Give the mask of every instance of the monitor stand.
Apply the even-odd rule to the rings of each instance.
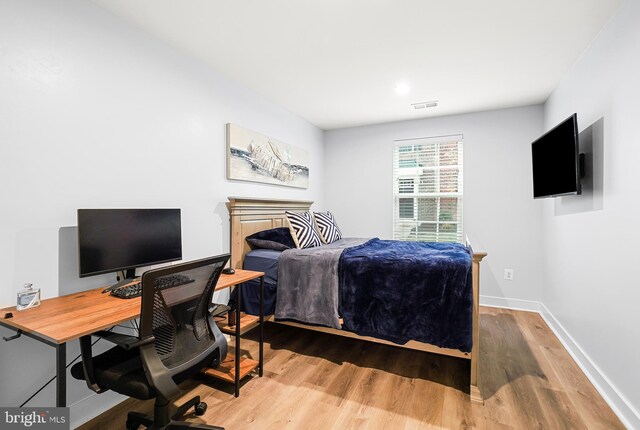
[[[117,289],[127,284],[132,283],[135,278],[135,269],[128,269],[117,272],[117,276],[118,282],[106,288],[103,293],[109,292]]]

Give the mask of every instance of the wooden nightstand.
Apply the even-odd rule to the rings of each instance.
[[[235,274],[231,275],[222,274],[215,290],[217,291],[235,286],[254,279],[260,278],[260,316],[255,316],[246,314],[236,311],[236,326],[229,326],[227,319],[215,320],[222,332],[235,337],[235,354],[229,353],[224,361],[217,368],[205,368],[202,372],[207,375],[227,382],[235,384],[235,396],[239,397],[240,380],[257,368],[259,377],[263,376],[263,330],[264,316],[263,312],[264,294],[264,273],[246,270],[236,269]],[[259,361],[246,357],[242,357],[240,348],[241,336],[259,325]],[[241,309],[241,289],[238,289],[236,304],[237,309]],[[240,357],[238,361],[235,357]]]

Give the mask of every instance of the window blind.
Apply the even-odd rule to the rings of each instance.
[[[444,242],[443,241],[463,242],[463,221],[462,217],[463,189],[463,148],[461,135],[405,140],[394,142],[393,159],[394,214],[393,236],[397,240]]]

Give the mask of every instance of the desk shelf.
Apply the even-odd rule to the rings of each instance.
[[[242,312],[240,316],[240,335],[242,335],[256,327],[260,324],[260,317],[248,314]],[[236,326],[229,326],[227,317],[223,319],[216,319],[215,321],[218,326],[223,333],[229,334],[235,336],[236,334]]]
[[[225,360],[215,368],[206,368],[202,370],[203,374],[231,383],[235,385],[235,397],[239,397],[240,389],[240,380],[257,368],[259,377],[263,377],[263,364],[264,360],[263,347],[263,327],[264,317],[263,313],[264,297],[264,273],[237,269],[234,275],[221,275],[220,281],[216,287],[216,291],[237,286],[252,279],[260,279],[259,291],[260,295],[260,316],[255,316],[240,312],[236,314],[236,323],[233,327],[228,325],[228,316],[213,318],[221,332],[235,337],[234,353],[229,352]],[[242,356],[240,346],[242,335],[259,325],[259,361]],[[237,290],[237,306],[241,309],[242,299],[241,290]],[[240,357],[238,362],[236,357]]]
[[[228,354],[225,360],[216,368],[206,368],[201,372],[207,375],[227,382],[232,384],[236,382],[235,367],[235,355],[231,354]],[[258,367],[260,362],[246,357],[240,356],[240,369],[239,380],[243,379],[246,376]]]

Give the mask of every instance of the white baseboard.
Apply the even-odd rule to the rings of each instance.
[[[626,427],[632,430],[640,430],[640,414],[631,404],[614,386],[561,324],[543,303],[534,301],[480,295],[480,305],[485,306],[518,310],[535,312],[539,313],[583,372]]]
[[[615,387],[599,368],[573,338],[543,303],[540,303],[541,309],[540,313],[542,317],[587,377],[627,428],[636,430],[640,430],[640,414],[631,404]]]
[[[520,299],[516,299],[500,297],[488,296],[480,295],[480,305],[483,306],[518,310],[541,313],[541,302]]]
[[[70,406],[70,414],[71,428],[76,428],[95,418],[128,398],[127,397],[111,391],[106,391],[106,392],[99,394],[94,393],[71,405]]]

